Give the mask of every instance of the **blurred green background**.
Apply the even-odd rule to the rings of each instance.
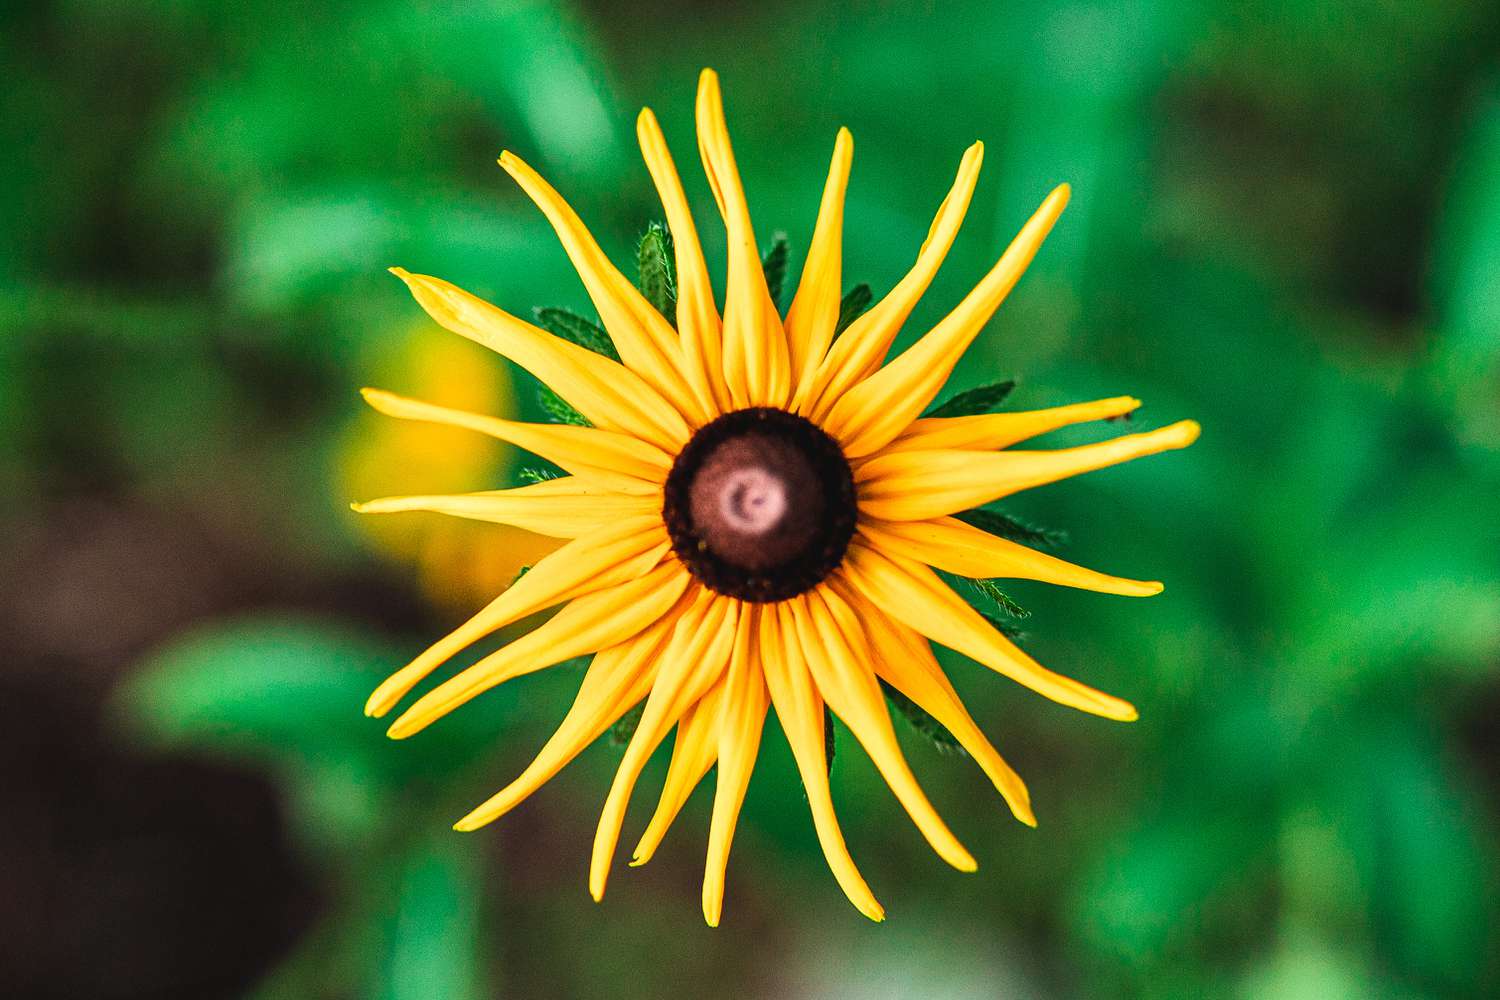
[[[616,4],[58,0],[5,5],[0,36],[0,611],[0,993],[18,997],[814,996],[819,997],[1477,997],[1497,994],[1500,756],[1500,7],[1485,3],[1180,2]],[[1018,374],[1018,408],[1128,392],[1146,399],[1137,427],[1195,416],[1206,429],[1195,448],[1024,495],[1015,513],[1070,531],[1069,559],[1168,584],[1151,602],[1017,585],[1033,655],[1140,705],[1142,721],[1123,727],[1061,709],[964,661],[949,666],[980,723],[1032,785],[1041,828],[1015,824],[976,768],[902,728],[915,769],[982,869],[962,877],[932,857],[851,740],[843,741],[832,775],[850,846],[891,918],[872,926],[848,906],[824,868],[783,738],[772,723],[736,841],[723,928],[704,928],[697,903],[709,799],[701,788],[650,867],[617,870],[602,907],[585,893],[588,844],[618,751],[605,739],[517,812],[478,835],[451,834],[448,823],[518,773],[564,711],[580,675],[564,667],[506,686],[403,745],[360,714],[372,683],[471,611],[546,547],[535,537],[416,514],[358,522],[346,502],[388,493],[492,488],[513,482],[515,456],[465,437],[364,415],[354,389],[371,383],[460,405],[538,415],[523,376],[428,323],[385,266],[441,274],[513,310],[588,304],[545,222],[493,162],[508,147],[546,172],[622,264],[658,207],[633,145],[633,114],[649,102],[663,119],[717,269],[723,246],[690,131],[696,70],[716,66],[762,242],[785,230],[798,268],[838,125],[856,135],[844,274],[884,292],[909,264],[967,143],[986,140],[986,169],[965,230],[905,341],[956,303],[1054,183],[1071,181],[1075,200],[1036,263],[954,378],[961,387]],[[637,794],[626,842],[653,804],[660,758]],[[1056,434],[1059,445],[1119,430]]]

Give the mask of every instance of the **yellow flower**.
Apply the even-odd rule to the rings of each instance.
[[[382,717],[438,666],[477,640],[529,614],[562,604],[554,618],[420,696],[388,730],[403,739],[504,681],[583,654],[594,654],[573,706],[526,772],[458,822],[457,830],[476,830],[514,807],[642,700],[644,709],[611,787],[595,837],[589,883],[595,900],[602,896],[630,794],[651,752],[675,725],[677,738],[658,809],[633,855],[636,865],[649,859],[693,787],[718,764],[702,903],[709,925],[720,921],[727,855],[769,708],[774,708],[792,746],[825,856],[840,886],[860,912],[878,921],[884,914],[846,850],[830,797],[824,747],[824,705],[848,725],[932,848],[960,871],[977,867],[922,793],[898,746],[880,684],[885,681],[946,727],[983,769],[1019,820],[1035,825],[1027,789],[969,717],[928,644],[947,646],[1064,705],[1119,721],[1137,718],[1129,703],[1047,670],[1011,643],[942,581],[934,569],[974,578],[1022,578],[1135,597],[1157,594],[1161,584],[1110,577],[994,536],[951,516],[1032,487],[1193,442],[1199,429],[1191,420],[1094,445],[1049,451],[1010,451],[1010,446],[1062,426],[1129,413],[1139,401],[1120,397],[1045,410],[946,418],[920,416],[1033,257],[1069,199],[1066,185],[1053,190],[976,289],[913,346],[887,364],[886,353],[951,246],[975,188],[983,145],[970,147],[911,270],[888,295],[834,339],[840,310],[842,205],[852,157],[851,134],[840,130],[801,281],[784,321],[769,297],[713,71],[703,71],[696,103],[700,155],[728,233],[728,275],[721,320],[684,191],[654,115],[643,109],[637,135],[673,235],[678,279],[676,329],[613,267],[576,214],[540,176],[510,152],[499,161],[551,221],[621,357],[620,363],[541,331],[437,278],[394,270],[436,322],[511,359],[550,386],[593,426],[515,423],[366,389],[368,402],[390,416],[469,428],[540,455],[565,470],[565,477],[518,488],[466,495],[390,498],[361,505],[363,511],[425,510],[504,523],[569,541],[464,624],[389,678],[370,697],[366,714]]]

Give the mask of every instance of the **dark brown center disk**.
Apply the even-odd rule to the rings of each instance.
[[[856,510],[852,472],[836,442],[809,421],[781,409],[751,408],[728,413],[700,429],[681,452],[665,484],[664,519],[677,555],[710,590],[757,603],[782,600],[815,587],[841,562],[855,526]]]

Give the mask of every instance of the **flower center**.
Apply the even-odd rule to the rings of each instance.
[[[701,582],[716,592],[749,601],[764,602],[783,600],[815,587],[841,562],[855,526],[856,510],[852,472],[837,443],[814,424],[789,412],[772,408],[752,408],[730,412],[699,429],[680,454],[665,484],[663,516],[676,554]]]

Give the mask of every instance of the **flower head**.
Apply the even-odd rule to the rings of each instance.
[[[619,360],[552,335],[434,277],[395,271],[434,320],[525,367],[580,413],[588,427],[525,423],[458,411],[367,389],[370,405],[391,416],[458,426],[500,439],[556,463],[567,475],[518,488],[463,495],[388,498],[357,506],[362,511],[424,510],[505,523],[567,541],[481,611],[390,677],[368,699],[367,715],[385,716],[439,665],[484,636],[537,611],[563,605],[551,620],[423,694],[390,725],[390,736],[404,739],[504,681],[583,655],[593,654],[572,709],[526,771],[456,824],[473,831],[515,807],[626,713],[644,703],[605,804],[594,843],[589,890],[602,897],[630,794],[649,756],[675,726],[675,746],[658,809],[634,852],[634,864],[647,861],[694,786],[718,764],[702,905],[709,924],[719,922],[729,848],[768,710],[774,709],[792,747],[827,862],[850,901],[872,920],[884,915],[845,847],[830,796],[825,749],[825,706],[848,726],[933,849],[957,869],[977,867],[922,793],[897,744],[882,688],[889,687],[941,724],[982,768],[1020,821],[1035,825],[1027,790],[966,712],[929,645],[951,648],[1059,703],[1119,721],[1137,717],[1131,704],[1041,667],[960,597],[935,571],[977,579],[1022,578],[1135,597],[1159,593],[1162,585],[1098,574],[984,530],[985,518],[963,513],[1026,489],[1193,442],[1199,430],[1191,420],[1097,444],[1058,450],[1014,450],[1012,446],[1064,425],[1129,414],[1139,401],[1120,397],[1038,411],[923,417],[959,359],[1024,271],[1069,200],[1066,185],[1053,190],[976,289],[909,349],[887,362],[887,351],[952,245],[977,181],[983,146],[970,147],[909,273],[884,298],[844,328],[840,322],[842,210],[853,140],[840,130],[801,281],[784,319],[770,297],[723,114],[717,77],[705,70],[697,97],[697,129],[703,164],[727,231],[728,271],[721,318],[682,184],[650,109],[637,120],[640,144],[672,232],[677,279],[676,316],[666,317],[612,265],[572,209],[535,171],[509,152],[499,160],[551,221],[601,318]]]

